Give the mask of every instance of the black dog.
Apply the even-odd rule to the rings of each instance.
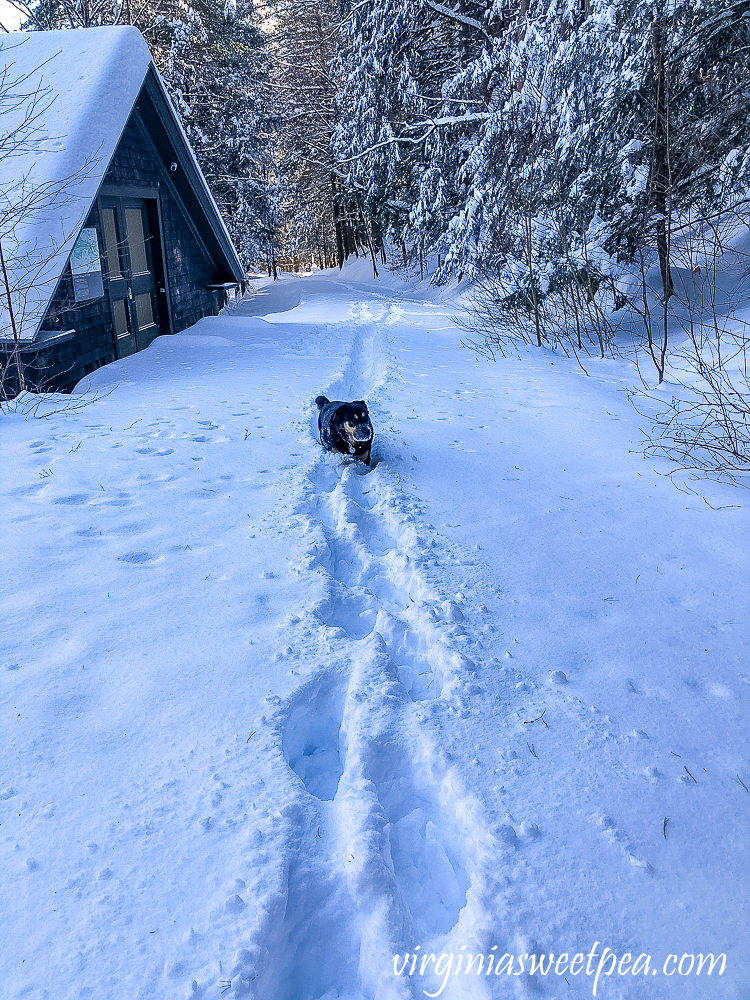
[[[374,433],[366,403],[362,400],[350,402],[332,401],[321,395],[315,401],[319,409],[318,426],[320,442],[328,451],[337,451],[369,464]]]

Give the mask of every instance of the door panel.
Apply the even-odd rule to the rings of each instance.
[[[131,335],[127,299],[117,299],[112,302],[115,334],[118,339]]]
[[[116,204],[108,204],[100,208],[108,275],[108,286],[115,337],[116,356],[120,358],[134,353],[137,349],[130,312],[129,297],[129,266],[126,241],[122,237],[121,221]]]
[[[135,296],[135,307],[138,330],[139,334],[156,326],[153,314],[153,307],[151,294],[145,293]]]
[[[158,234],[150,232],[148,202],[144,199],[105,197],[100,200],[102,225],[109,277],[109,290],[115,336],[116,351],[118,359],[143,349],[160,333],[155,266],[155,254],[159,253]],[[150,217],[159,218],[154,206]]]

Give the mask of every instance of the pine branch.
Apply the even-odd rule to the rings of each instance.
[[[433,0],[424,0],[427,6],[439,13],[457,22],[476,29],[492,44],[492,39],[480,22],[461,13],[455,9],[451,9]]]
[[[468,123],[479,121],[485,121],[494,117],[494,113],[490,112],[468,112],[461,116],[451,116],[435,119],[428,119],[405,126],[406,129],[429,128],[431,132],[438,127]]]

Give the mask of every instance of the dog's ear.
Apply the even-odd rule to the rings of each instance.
[[[367,410],[367,405],[365,401],[363,400],[356,400],[358,401],[353,401],[351,405],[354,406],[362,407],[366,412]]]

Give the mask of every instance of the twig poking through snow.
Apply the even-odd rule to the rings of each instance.
[[[696,784],[697,782],[697,781],[688,769],[687,766],[684,766],[684,769]]]
[[[667,826],[669,822],[669,818],[665,818],[663,822],[663,834],[665,841],[667,838]]]
[[[549,728],[548,724],[544,718],[546,711],[546,707],[537,718],[531,720],[527,720],[523,722],[524,725],[533,724],[537,721],[543,721],[545,727]]]

